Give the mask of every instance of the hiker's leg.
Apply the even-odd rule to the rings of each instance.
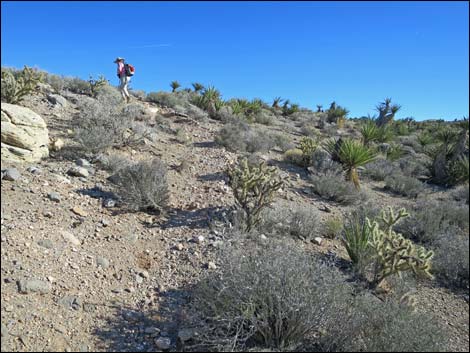
[[[128,84],[130,80],[130,77],[125,77],[125,83],[123,87],[123,90],[126,96],[129,97],[130,97],[128,90]]]
[[[124,100],[126,100],[126,95],[124,89],[124,88],[126,84],[126,77],[121,75],[120,80],[119,90]]]

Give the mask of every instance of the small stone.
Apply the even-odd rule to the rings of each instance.
[[[75,166],[74,166],[68,170],[67,174],[78,177],[83,177],[85,178],[89,176],[89,173],[87,169],[83,167]]]
[[[72,212],[80,216],[84,217],[88,216],[88,213],[85,211],[79,206],[75,206],[72,208]]]
[[[109,226],[110,225],[110,221],[107,219],[102,219],[101,222],[102,226],[105,227]]]
[[[2,179],[8,180],[11,181],[15,181],[17,180],[22,176],[16,168],[6,168],[8,169],[4,170],[2,175],[3,175]]]
[[[143,278],[141,276],[137,275],[135,277],[135,282],[136,280],[137,284],[142,284],[143,282]]]
[[[43,216],[48,218],[52,218],[53,217],[53,213],[49,211],[45,211],[44,213],[43,211]]]
[[[128,287],[130,288],[126,288],[125,291],[129,293],[134,293],[135,292],[135,288],[133,287]]]
[[[113,199],[108,199],[110,198],[103,200],[103,207],[107,208],[111,208],[116,206],[116,201]]]
[[[64,230],[63,232],[62,230],[62,235],[64,239],[72,244],[72,245],[77,246],[81,245],[81,244],[80,240],[76,238],[73,234],[69,232]]]
[[[56,151],[56,152],[61,150],[64,146],[65,144],[63,140],[64,139],[58,138],[53,141],[52,142],[50,145],[51,150]]]
[[[54,176],[58,182],[65,184],[71,184],[71,183],[70,179],[67,178],[61,175],[55,174],[54,175]]]
[[[18,281],[18,288],[19,292],[23,294],[36,293],[46,294],[50,292],[51,288],[50,284],[47,282],[39,280],[22,280]]]
[[[191,329],[182,329],[178,331],[178,339],[183,343],[191,339],[194,335],[194,331]]]
[[[51,192],[49,193],[48,194],[48,198],[52,201],[56,202],[60,202],[61,198],[61,196],[56,192]]]
[[[33,166],[31,166],[27,168],[27,171],[33,174],[39,174],[41,171],[41,169],[37,167]]]
[[[90,162],[85,159],[81,158],[82,159],[78,159],[76,162],[77,165],[83,167],[89,167],[91,166]]]
[[[208,269],[210,269],[215,270],[217,267],[215,263],[211,261],[209,261],[207,267],[208,265]]]
[[[184,247],[182,243],[178,243],[176,246],[176,248],[177,250],[181,251],[185,248]]]
[[[149,278],[149,274],[148,271],[144,270],[140,272],[139,275],[144,278],[148,279]]]
[[[267,235],[261,234],[260,237],[260,239],[264,240],[262,241],[269,239],[265,236]]]
[[[97,265],[98,266],[106,269],[107,268],[109,267],[110,263],[106,258],[102,257],[97,257],[96,261]]]
[[[166,350],[170,349],[171,345],[171,341],[170,338],[166,337],[159,337],[156,341],[155,339],[155,344],[157,348],[162,350]]]
[[[320,237],[315,237],[313,240],[314,243],[318,245],[321,245],[322,242],[322,238]]]
[[[80,309],[82,306],[81,300],[76,296],[70,295],[69,295],[59,299],[58,304],[63,306],[69,309],[80,310]]]
[[[152,335],[156,335],[160,333],[160,329],[156,327],[146,327],[144,331],[145,334]]]
[[[204,236],[200,235],[199,236],[195,236],[193,239],[194,242],[199,244],[203,243],[205,239]]]
[[[49,239],[41,239],[37,241],[37,244],[42,247],[49,249],[52,249],[54,246],[53,242]]]
[[[115,289],[114,290],[113,288],[112,293],[119,294],[123,291],[122,290],[121,288],[117,288]]]

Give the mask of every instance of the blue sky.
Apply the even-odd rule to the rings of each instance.
[[[279,96],[313,109],[317,103],[327,107],[333,100],[349,109],[352,117],[373,114],[375,105],[387,97],[403,106],[397,118],[412,116],[418,120],[434,118],[459,119],[469,114],[469,13],[468,2],[179,2],[27,2],[1,1],[1,66],[36,66],[52,73],[88,79],[89,75],[104,74],[113,84],[117,84],[113,61],[116,56],[123,56],[137,68],[131,87],[147,91],[170,90],[169,83],[176,79],[185,87],[196,81],[217,87],[225,99],[235,97],[258,98],[271,102],[274,97]]]

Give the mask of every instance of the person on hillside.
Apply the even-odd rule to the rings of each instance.
[[[115,63],[117,64],[117,75],[120,80],[120,82],[119,89],[124,100],[128,103],[130,102],[130,96],[127,88],[131,77],[127,75],[125,65],[125,59],[120,57],[117,57],[114,62]]]

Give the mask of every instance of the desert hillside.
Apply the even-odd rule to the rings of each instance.
[[[131,103],[123,103],[119,92],[103,78],[89,81],[36,71],[2,68],[1,297],[1,351],[344,351],[469,351],[469,203],[468,118],[456,122],[399,120],[394,117],[401,107],[389,98],[377,104],[377,117],[349,118],[347,108],[333,102],[312,111],[278,96],[272,103],[241,98],[226,100],[216,88],[196,83],[189,89],[172,82],[172,92],[132,91]]]

